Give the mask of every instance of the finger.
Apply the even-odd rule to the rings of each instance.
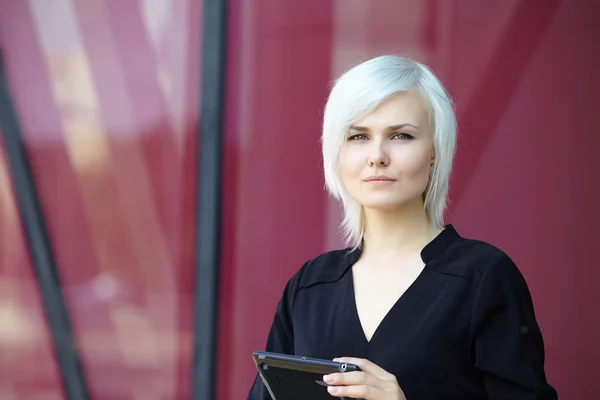
[[[354,364],[358,366],[361,370],[367,372],[376,376],[382,379],[389,378],[389,373],[380,367],[368,360],[367,359],[350,357],[343,357],[339,358],[335,358],[334,361],[339,362]]]
[[[353,372],[339,373],[335,373],[323,376],[323,380],[328,384],[334,386],[345,386],[362,385],[371,386],[383,389],[388,383],[369,373],[364,371],[351,371]]]
[[[328,391],[332,396],[339,397],[348,397],[358,399],[370,400],[382,398],[382,391],[379,389],[371,386],[363,385],[356,385],[354,386],[329,386]]]

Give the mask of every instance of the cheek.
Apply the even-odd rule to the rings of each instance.
[[[347,149],[342,152],[339,160],[339,164],[341,175],[346,179],[350,179],[359,177],[365,164],[364,158],[361,153],[355,149]]]
[[[431,166],[430,155],[423,152],[417,153],[409,153],[400,155],[396,158],[397,162],[396,164],[398,168],[406,178],[408,178],[417,182],[423,180],[428,181]]]

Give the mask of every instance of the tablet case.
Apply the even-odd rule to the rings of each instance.
[[[347,372],[360,370],[356,365],[343,363],[326,360],[259,351],[254,351],[253,358],[259,373],[273,400],[331,400],[335,398],[327,392],[327,385],[322,379],[324,375],[336,372]],[[340,398],[347,400],[353,400],[349,398]]]

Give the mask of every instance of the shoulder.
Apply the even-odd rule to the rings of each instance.
[[[499,276],[511,276],[520,275],[519,271],[516,265],[509,255],[497,246],[481,240],[465,238],[457,235],[453,241],[428,264],[428,267],[441,273],[459,277],[466,279],[473,285],[478,286],[484,276],[494,275]]]
[[[358,251],[354,251],[350,248],[328,251],[317,256],[305,262],[289,281],[288,285],[293,292],[308,288],[319,284],[335,282],[341,278],[344,274],[358,258]]]

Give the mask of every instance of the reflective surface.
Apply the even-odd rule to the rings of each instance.
[[[594,242],[600,217],[596,204],[600,201],[593,151],[600,145],[593,117],[598,106],[600,54],[594,41],[600,36],[600,3],[589,1],[520,1],[426,0],[422,2],[382,0],[365,2],[358,0],[312,1],[292,5],[274,0],[231,0],[230,57],[225,166],[225,211],[220,338],[219,399],[243,399],[256,371],[251,359],[252,350],[263,348],[276,304],[287,280],[307,260],[326,250],[341,246],[338,230],[340,210],[324,193],[320,167],[319,140],[322,109],[330,82],[346,69],[367,58],[388,53],[408,55],[431,65],[455,99],[461,129],[447,222],[454,224],[462,235],[490,241],[511,255],[527,278],[547,345],[547,377],[565,399],[594,398],[596,391],[591,382],[600,375],[599,350],[595,339],[600,336],[595,285],[600,279]],[[231,367],[232,358],[241,361]]]
[[[51,400],[64,398],[59,373],[53,350],[50,331],[45,319],[34,271],[30,259],[25,242],[24,233],[20,221],[4,148],[0,144],[0,364],[0,398],[9,400],[41,398]]]
[[[28,150],[63,285],[63,290],[92,399],[176,399],[190,396],[193,283],[193,250],[198,92],[200,6],[198,1],[40,1],[2,0],[3,51],[12,92]],[[45,357],[47,347],[12,347],[7,341],[0,341],[0,346],[16,356]],[[40,387],[55,378],[49,366],[46,379],[26,371],[29,387]],[[17,229],[3,220],[0,227],[7,237],[19,234]],[[19,399],[31,397],[17,386],[13,394]],[[17,269],[19,265],[3,264],[3,268]],[[10,255],[1,254],[6,262]]]

